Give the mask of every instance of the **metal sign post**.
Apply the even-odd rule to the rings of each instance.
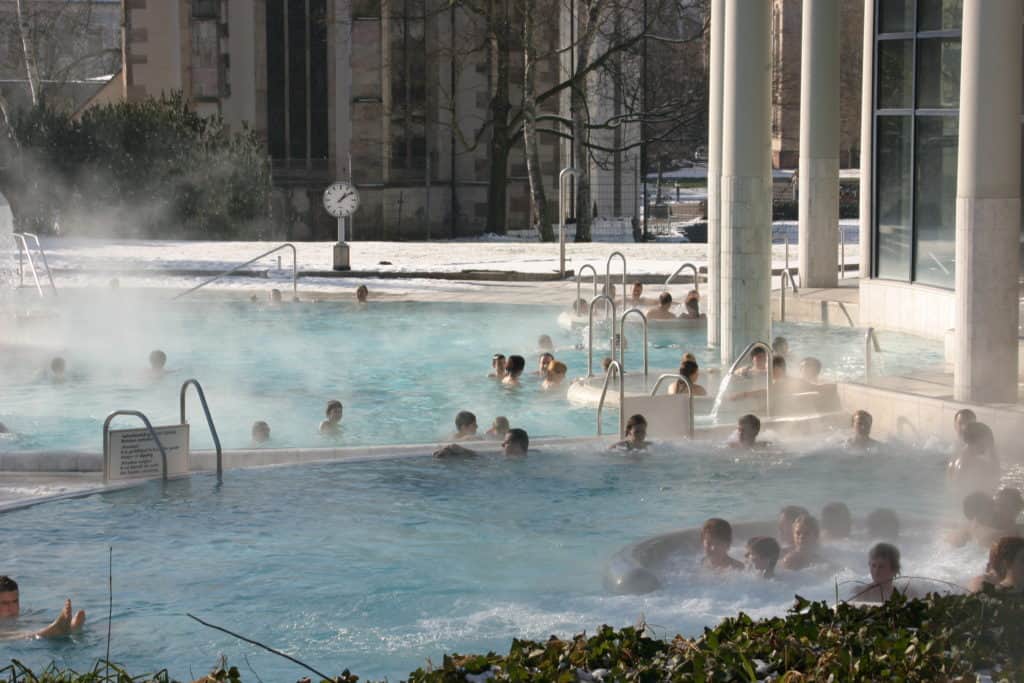
[[[559,241],[560,245],[559,252],[559,268],[560,278],[564,279],[566,272],[565,262],[566,234],[566,212],[565,193],[566,189],[565,184],[567,178],[572,178],[574,184],[578,176],[577,170],[573,166],[569,166],[562,169],[559,175]]]

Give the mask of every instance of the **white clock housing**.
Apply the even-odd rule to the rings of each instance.
[[[325,209],[331,216],[338,218],[351,216],[358,208],[360,204],[360,198],[357,188],[349,182],[343,181],[338,181],[329,186],[323,194],[323,205]]]

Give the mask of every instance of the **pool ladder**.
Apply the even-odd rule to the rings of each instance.
[[[30,239],[34,244],[42,263],[43,269],[55,296],[57,295],[57,290],[52,273],[49,267],[45,252],[41,245],[39,238],[36,234],[23,232],[13,232],[12,236],[18,248],[18,264],[19,286],[24,286],[24,266],[26,259],[33,279],[34,285],[40,297],[44,297],[44,293],[29,242]]]
[[[202,387],[196,378],[190,378],[181,385],[179,398],[180,412],[180,424],[187,424],[186,413],[186,399],[187,391],[190,386],[194,387],[200,401],[216,450],[216,473],[218,484],[223,482],[222,446]]]

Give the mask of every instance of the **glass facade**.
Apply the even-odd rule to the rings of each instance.
[[[876,0],[876,42],[874,110],[875,121],[874,256],[874,277],[953,288],[955,275],[955,219],[960,71],[962,0]]]

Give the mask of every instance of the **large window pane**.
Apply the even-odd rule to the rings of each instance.
[[[959,104],[960,70],[961,62],[961,44],[958,38],[918,39],[917,80],[916,92],[918,108],[957,108]]]
[[[914,4],[915,0],[879,0],[878,7],[878,33],[909,32],[914,30],[913,18]]]
[[[876,200],[875,205],[877,224],[877,277],[910,281],[911,243],[911,186],[912,118],[908,116],[878,116],[876,122]]]
[[[913,107],[912,96],[912,86],[913,40],[885,40],[878,43],[877,109],[908,108]]]
[[[915,192],[916,255],[915,280],[922,283],[952,288],[954,284],[958,119],[952,116],[919,116],[916,121]]]
[[[920,0],[918,7],[918,31],[924,31],[960,29],[962,24],[962,0]]]

